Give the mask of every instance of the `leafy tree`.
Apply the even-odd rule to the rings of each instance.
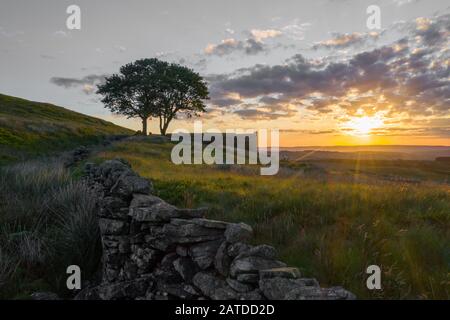
[[[201,112],[205,112],[205,107],[204,100],[208,99],[208,91],[207,86],[202,77],[197,73],[186,67],[176,64],[170,64],[165,71],[162,82],[163,86],[162,91],[161,100],[154,115],[159,117],[159,126],[162,135],[165,135],[171,121],[176,117],[178,113],[182,113],[187,117],[197,116]]]
[[[147,135],[147,123],[149,119],[155,111],[158,98],[158,81],[160,80],[158,74],[169,64],[155,59],[144,59],[125,65],[120,68],[120,73],[107,77],[105,83],[98,86],[97,93],[103,95],[102,103],[114,113],[125,115],[129,118],[138,117],[142,120],[142,134]]]
[[[139,117],[142,121],[142,133],[147,136],[147,123],[149,118],[158,117],[161,134],[165,135],[170,122],[181,112],[190,117],[204,111],[205,107],[203,100],[208,99],[208,89],[201,76],[187,68],[176,64],[172,64],[156,59],[141,59],[120,68],[120,73],[107,77],[105,83],[98,86],[97,93],[103,96],[102,101],[112,112],[130,117]]]

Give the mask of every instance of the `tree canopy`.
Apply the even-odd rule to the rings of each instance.
[[[139,117],[142,121],[142,133],[147,135],[147,120],[152,117],[159,118],[159,127],[162,135],[166,134],[169,124],[180,112],[188,117],[195,116],[205,111],[204,100],[208,99],[208,89],[206,83],[200,75],[189,68],[173,63],[168,63],[154,58],[138,60],[120,68],[120,73],[107,77],[105,83],[99,85],[97,93],[103,96],[102,101],[108,109],[115,113],[124,115],[128,117]]]

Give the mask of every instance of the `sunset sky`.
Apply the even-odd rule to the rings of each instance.
[[[0,4],[0,92],[33,100],[49,102],[135,129],[140,129],[140,121],[113,115],[103,107],[94,89],[108,75],[118,72],[120,66],[137,59],[154,57],[188,66],[204,76],[210,88],[208,111],[203,117],[205,127],[223,130],[230,128],[275,128],[280,130],[281,146],[324,145],[409,144],[422,145],[450,145],[450,8],[447,0],[396,0],[364,1],[348,0],[284,1],[243,0],[219,1],[211,0],[173,1],[109,1],[103,0],[49,1],[2,0]],[[81,9],[82,30],[68,30],[65,24],[67,6],[77,4]],[[381,30],[369,30],[366,25],[368,5],[378,5],[381,10]],[[169,131],[179,127],[192,129],[192,121],[179,119],[170,126]],[[150,131],[158,132],[155,119],[150,125]]]

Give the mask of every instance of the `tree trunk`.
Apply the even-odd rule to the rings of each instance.
[[[171,118],[161,119],[160,117],[160,129],[161,135],[165,136],[170,122],[171,120]]]
[[[146,136],[147,136],[147,124],[148,118],[142,118],[142,134]]]
[[[165,136],[166,134],[167,127],[163,127],[162,129],[161,127],[161,135]]]

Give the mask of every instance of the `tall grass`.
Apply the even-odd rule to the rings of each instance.
[[[13,276],[16,270],[16,264],[14,259],[3,251],[4,250],[0,250],[0,288],[1,288],[7,284]]]
[[[43,290],[51,290],[63,295],[69,294],[64,287],[67,266],[75,264],[80,266],[84,277],[89,278],[97,270],[101,253],[98,228],[95,212],[96,201],[83,182],[72,178],[71,173],[57,161],[48,160],[22,163],[0,169],[0,298],[27,297],[32,291]]]
[[[279,250],[281,259],[292,265],[299,267],[304,275],[315,277],[324,285],[343,285],[361,298],[411,298],[450,299],[450,190],[448,185],[427,184],[411,185],[402,183],[372,184],[333,181],[295,176],[295,170],[290,176],[272,177],[250,175],[251,170],[241,172],[199,165],[173,165],[170,160],[171,144],[138,143],[124,142],[98,157],[104,159],[119,157],[126,158],[139,173],[154,180],[155,189],[161,197],[174,204],[186,207],[209,206],[209,217],[231,221],[243,221],[252,225],[255,231],[255,243],[270,243]],[[382,291],[369,291],[366,286],[366,268],[373,263],[382,268]]]

